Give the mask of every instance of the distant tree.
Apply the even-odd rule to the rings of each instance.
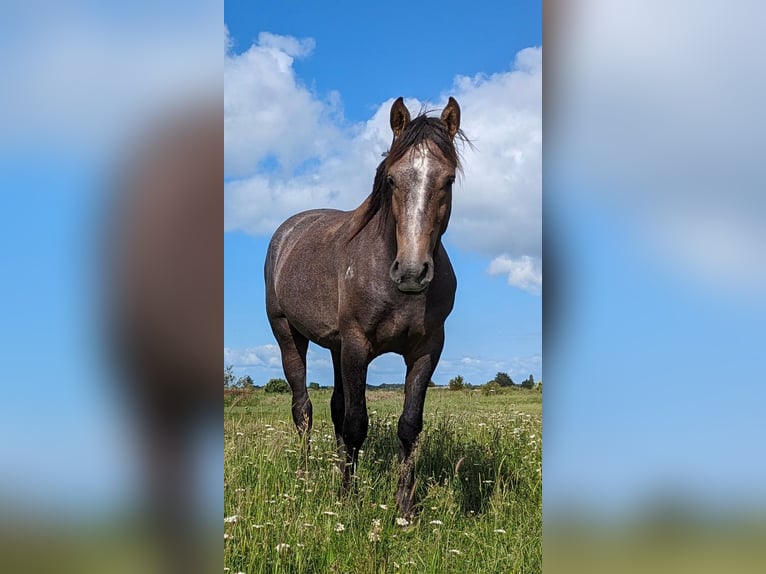
[[[224,387],[225,389],[234,387],[235,382],[235,377],[233,373],[233,365],[226,365],[224,372]]]
[[[523,388],[530,389],[534,388],[535,384],[534,378],[532,374],[530,374],[528,378],[520,384]]]
[[[428,384],[429,389],[430,388],[435,387],[437,386],[435,382],[432,380],[430,380]]]
[[[487,395],[495,394],[501,391],[501,387],[499,383],[495,380],[489,382],[482,386],[481,391],[482,389],[482,394]]]
[[[452,378],[449,382],[449,390],[462,390],[464,387],[464,378],[460,375],[455,376],[457,377]]]
[[[255,387],[253,379],[248,375],[239,378],[236,384],[239,388],[246,390],[253,390]]]
[[[291,390],[287,381],[281,378],[273,378],[275,379],[270,379],[264,388],[265,392],[270,393],[289,393]]]
[[[509,387],[515,384],[511,378],[507,373],[503,372],[498,372],[494,378],[494,382],[497,382],[499,386],[504,387]]]
[[[310,383],[308,386],[309,389],[314,390],[319,390],[320,388],[320,387],[319,383],[315,382],[310,382]]]

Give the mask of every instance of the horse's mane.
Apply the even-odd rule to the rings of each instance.
[[[372,219],[378,212],[382,212],[381,229],[385,226],[390,211],[391,197],[391,191],[386,175],[389,167],[398,161],[411,149],[425,142],[432,142],[449,162],[453,163],[457,170],[462,170],[460,156],[453,140],[450,136],[446,126],[439,118],[426,116],[429,110],[423,110],[406,127],[399,137],[394,139],[389,150],[383,154],[385,158],[377,167],[372,190],[367,207],[359,224],[350,239],[354,238]],[[460,129],[454,137],[464,143],[471,143]]]

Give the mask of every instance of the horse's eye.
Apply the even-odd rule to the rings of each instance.
[[[386,180],[388,185],[388,186],[393,187],[395,186],[394,180],[392,176],[388,175]]]

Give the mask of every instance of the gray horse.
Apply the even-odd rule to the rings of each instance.
[[[452,186],[460,166],[454,139],[466,141],[460,129],[460,107],[452,97],[438,118],[421,114],[413,120],[401,97],[393,103],[389,121],[395,139],[377,170],[371,195],[352,212],[318,208],[292,216],[277,229],[269,245],[265,265],[267,315],[281,351],[284,372],[292,390],[292,416],[299,433],[304,437],[312,427],[312,407],[306,387],[306,356],[309,340],[331,351],[334,370],[334,389],[331,400],[331,410],[338,446],[345,451],[346,462],[343,466],[343,487],[347,490],[356,468],[358,453],[369,431],[365,393],[368,364],[376,357],[389,351],[403,355],[406,364],[405,401],[398,427],[402,468],[396,499],[402,513],[413,513],[415,488],[413,449],[423,425],[423,412],[426,390],[444,347],[444,323],[453,307],[457,281],[441,239],[446,230],[451,212]]]

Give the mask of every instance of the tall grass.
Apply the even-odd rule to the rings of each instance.
[[[334,432],[329,414],[329,391],[312,391],[315,414],[310,453],[307,457],[290,419],[289,395],[271,396],[260,391],[225,408],[225,541],[224,566],[234,573],[346,572],[351,573],[406,572],[447,573],[513,572],[526,573],[541,572],[541,395],[534,391],[519,391],[486,397],[478,393],[431,390],[427,399],[424,431],[418,444],[416,470],[420,514],[408,524],[398,515],[394,498],[398,477],[398,446],[396,430],[403,394],[389,390],[368,392],[370,431],[361,454],[354,494],[341,496]]]

